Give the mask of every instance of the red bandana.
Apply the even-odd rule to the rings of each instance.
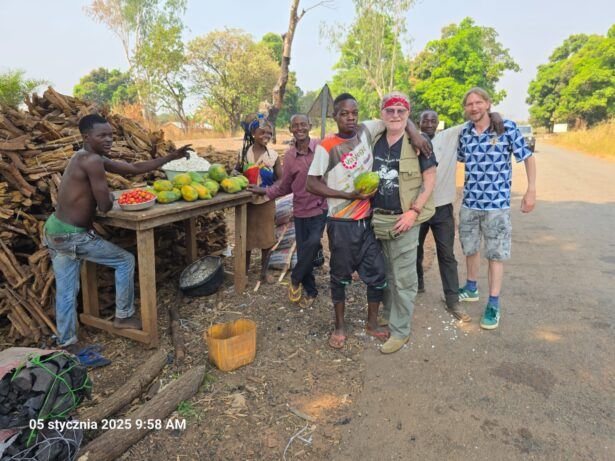
[[[382,109],[384,109],[394,105],[399,104],[403,105],[406,109],[410,110],[410,106],[409,102],[405,98],[397,96],[389,99],[383,104]]]

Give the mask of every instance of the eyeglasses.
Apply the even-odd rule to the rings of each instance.
[[[393,108],[385,108],[384,111],[386,114],[390,116],[395,115],[404,115],[408,110],[404,108],[397,109]]]

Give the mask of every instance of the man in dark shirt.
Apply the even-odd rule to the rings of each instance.
[[[380,178],[378,189],[372,200],[373,214],[372,223],[376,237],[380,240],[385,258],[386,273],[388,284],[384,291],[384,309],[378,323],[389,326],[390,338],[382,345],[381,352],[387,354],[396,352],[409,340],[414,302],[418,286],[416,267],[416,261],[420,223],[430,218],[433,214],[433,204],[430,198],[435,182],[436,161],[435,156],[418,155],[410,146],[404,131],[410,112],[410,105],[407,96],[401,93],[395,92],[384,96],[381,107],[381,116],[386,126],[386,130],[373,146],[374,161],[372,171],[377,172]]]

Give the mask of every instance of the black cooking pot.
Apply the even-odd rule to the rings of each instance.
[[[210,256],[206,256],[195,261],[185,268],[180,275],[179,285],[183,294],[190,297],[194,297],[207,296],[216,293],[222,284],[224,277],[224,272],[220,257]]]

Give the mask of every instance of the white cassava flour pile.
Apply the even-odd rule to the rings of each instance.
[[[164,169],[175,171],[208,171],[210,167],[210,163],[206,159],[199,157],[197,153],[190,151],[188,160],[184,158],[171,161],[164,165]]]

